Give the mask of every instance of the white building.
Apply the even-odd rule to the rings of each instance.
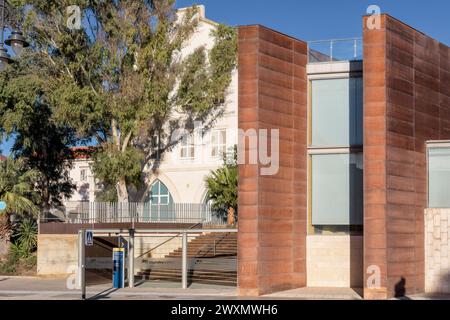
[[[164,153],[162,160],[158,164],[158,169],[151,177],[150,183],[152,187],[147,199],[156,204],[165,204],[169,202],[180,203],[204,203],[206,194],[205,178],[211,171],[221,166],[223,162],[222,157],[224,151],[231,152],[237,143],[237,130],[238,126],[237,107],[237,88],[238,84],[237,77],[237,69],[232,73],[232,79],[224,105],[224,113],[214,122],[214,126],[203,135],[198,130],[170,151]],[[77,158],[69,175],[77,185],[77,189],[68,201],[95,201],[95,192],[97,187],[90,166],[91,161],[87,158]],[[202,45],[209,50],[215,43],[210,33],[218,24],[206,18],[204,6],[199,6],[199,21],[197,29],[188,44],[182,51],[182,55],[189,54]],[[186,9],[178,9],[181,14]]]

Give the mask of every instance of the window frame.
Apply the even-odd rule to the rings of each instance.
[[[78,181],[83,182],[87,182],[88,180],[88,168],[84,167],[83,167],[81,168],[80,169],[80,180]]]
[[[449,149],[450,152],[450,140],[429,140],[431,141],[426,141],[426,176],[427,202],[427,208],[431,208],[430,205],[430,175],[430,160],[429,153],[430,149]],[[436,207],[432,207],[438,209],[440,209]]]
[[[195,159],[196,153],[195,139],[194,138],[192,134],[190,134],[183,137],[180,142],[179,159],[182,160],[191,160]],[[183,156],[183,150],[186,150],[188,156]],[[192,157],[189,152],[190,148],[192,151]]]
[[[210,158],[215,159],[222,158],[223,154],[227,152],[227,129],[225,128],[216,128],[211,131],[210,148],[210,153],[209,151]],[[218,135],[218,139],[216,144],[213,144],[213,136],[216,132]],[[218,151],[218,155],[213,155],[213,150],[214,146],[216,146]],[[222,135],[219,133],[224,132],[225,132],[225,141],[218,141],[221,140]],[[219,152],[222,150],[223,148],[223,152]]]
[[[339,235],[362,235],[363,229],[363,225],[344,225],[336,226],[332,225],[320,226],[327,231],[324,232],[318,232],[317,228],[312,223],[312,155],[323,154],[348,154],[361,152],[364,158],[363,144],[359,145],[339,146],[331,146],[321,147],[312,145],[312,81],[321,80],[341,79],[360,78],[364,79],[362,71],[357,71],[355,72],[349,71],[336,74],[318,74],[308,75],[307,87],[308,93],[307,100],[307,234],[310,235],[322,234]],[[364,136],[364,127],[362,127],[362,139]],[[364,101],[362,104],[362,108],[364,108]],[[361,115],[363,118],[363,109]]]

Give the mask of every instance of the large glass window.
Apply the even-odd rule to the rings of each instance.
[[[325,225],[361,225],[363,213],[363,164],[362,153],[354,154],[316,154],[311,156],[311,175],[312,179],[311,183],[312,195],[312,225],[316,226]]]
[[[310,179],[309,183],[310,189],[310,226],[315,234],[325,230],[336,232],[355,230],[360,230],[363,223],[363,158],[362,154],[363,134],[363,89],[361,77],[349,77],[345,78],[311,79],[311,90],[309,134]]]
[[[363,136],[362,133],[362,108],[363,104],[362,85],[362,77],[352,77],[341,79],[324,79],[311,81],[311,97],[312,113],[311,144],[315,147],[333,147],[355,145],[362,145]]]
[[[430,147],[428,150],[428,190],[429,208],[450,208],[450,147],[445,148],[443,147]]]

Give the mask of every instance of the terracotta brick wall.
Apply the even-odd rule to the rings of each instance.
[[[364,241],[365,245],[365,266],[378,265],[381,269],[381,290],[365,288],[365,298],[386,298],[402,291],[402,277],[405,281],[404,286],[407,294],[424,291],[424,209],[427,203],[426,140],[450,139],[450,49],[399,21],[387,15],[381,15],[381,29],[369,30],[364,17],[364,105],[365,223]]]
[[[280,129],[280,167],[278,173],[272,176],[260,175],[260,165],[244,164],[239,166],[239,222],[238,245],[238,289],[240,295],[258,295],[280,290],[306,286],[306,160],[306,119],[307,87],[306,77],[307,45],[303,42],[258,25],[239,27],[239,129]]]

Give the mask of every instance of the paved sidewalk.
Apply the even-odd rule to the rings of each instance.
[[[136,300],[185,299],[192,300],[227,299],[236,299],[236,288],[230,287],[194,284],[187,290],[181,289],[178,283],[144,283],[134,288],[115,289],[108,285],[102,285],[88,286],[86,294],[88,299],[125,299]],[[69,300],[80,299],[81,295],[81,290],[71,290],[67,288],[65,279],[16,278],[0,277],[0,300],[8,299],[45,300]]]
[[[181,289],[179,283],[169,282],[142,282],[136,281],[136,288],[113,289],[110,284],[87,286],[87,299],[98,300],[268,300],[317,300],[361,300],[361,290],[354,290],[346,288],[303,288],[284,291],[257,297],[238,297],[236,288],[232,287],[197,284],[192,284],[189,289]],[[71,290],[67,288],[65,279],[47,279],[32,277],[6,277],[0,276],[0,300],[79,300],[81,296],[81,290]],[[432,295],[422,294],[406,297],[399,300],[450,300],[450,295]]]
[[[308,288],[304,287],[306,288],[301,288],[278,292],[271,294],[266,295],[267,298],[271,298],[308,299],[331,300],[360,300],[363,298],[361,296],[362,290],[356,290],[349,288]]]

